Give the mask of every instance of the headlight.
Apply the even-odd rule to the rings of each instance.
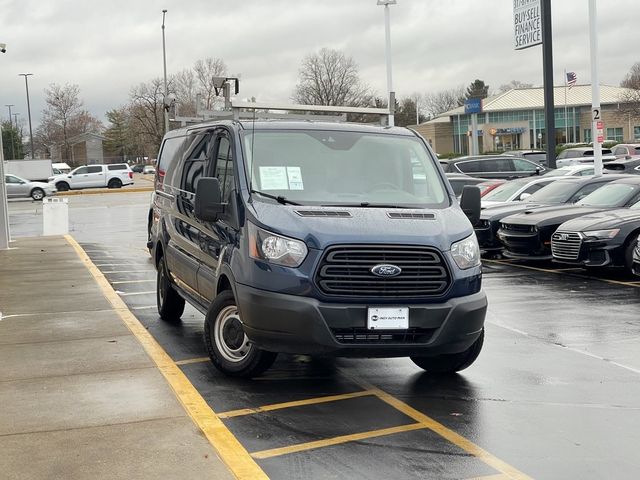
[[[595,239],[611,239],[615,237],[619,233],[620,229],[610,229],[608,230],[587,231],[583,232],[585,236]]]
[[[274,264],[292,267],[297,267],[303,262],[307,255],[308,251],[304,242],[274,234],[249,223],[248,234],[249,232],[249,253],[252,258],[263,260]]]
[[[480,252],[479,247],[475,233],[470,236],[462,240],[451,245],[451,253],[454,260],[460,269],[466,269],[478,266],[480,265]]]

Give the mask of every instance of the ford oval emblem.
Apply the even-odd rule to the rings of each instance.
[[[371,268],[371,272],[375,275],[381,277],[393,277],[398,275],[402,272],[401,268],[395,265],[389,264],[378,264]]]

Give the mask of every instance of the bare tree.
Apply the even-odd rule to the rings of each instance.
[[[171,83],[176,95],[176,107],[179,114],[185,116],[194,116],[196,113],[196,105],[198,90],[197,81],[194,72],[189,69],[185,69],[172,76]]]
[[[45,91],[46,106],[40,126],[36,130],[36,137],[38,144],[50,153],[54,145],[62,145],[61,155],[66,159],[70,159],[70,149],[69,138],[82,133],[100,133],[103,128],[102,123],[87,111],[82,108],[83,103],[79,96],[80,89],[78,85],[70,85],[60,86],[52,83]]]
[[[209,57],[195,62],[193,69],[198,85],[198,89],[202,95],[205,110],[213,110],[217,99],[214,86],[213,77],[227,76],[227,67],[222,59]]]
[[[135,130],[142,139],[144,143],[148,143],[153,151],[158,152],[163,137],[164,131],[163,103],[164,91],[163,81],[159,78],[156,78],[146,83],[142,83],[131,89],[130,96],[129,114],[131,121],[131,128]]]
[[[360,80],[357,63],[350,57],[339,51],[324,48],[317,53],[309,55],[303,59],[299,72],[299,78],[292,97],[295,102],[303,104],[335,106],[343,105],[350,106],[370,106],[373,100],[373,95],[369,87]]]
[[[640,90],[640,62],[636,62],[630,69],[630,70],[622,81],[620,85],[622,87],[628,88],[636,90]]]
[[[623,117],[631,116],[636,118],[640,117],[640,62],[637,62],[631,67],[629,72],[622,81],[620,85],[626,89],[621,95],[620,102],[620,112]]]
[[[464,86],[459,86],[437,92],[424,94],[423,109],[430,117],[435,117],[443,113],[453,109],[461,105],[461,102],[465,95],[466,90]]]
[[[510,90],[514,89],[529,88],[533,87],[533,84],[527,83],[522,82],[518,80],[511,80],[509,83],[501,85],[498,90],[498,93],[504,93]]]

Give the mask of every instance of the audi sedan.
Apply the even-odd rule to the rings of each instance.
[[[551,245],[553,260],[557,262],[577,265],[585,267],[621,267],[632,272],[633,254],[637,244],[637,237],[640,230],[640,201],[629,208],[591,214],[570,220],[560,225],[557,230],[552,236]]]

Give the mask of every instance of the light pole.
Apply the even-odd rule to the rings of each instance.
[[[596,0],[589,0],[589,26],[590,48],[591,77],[592,95],[592,123],[591,127],[594,156],[594,172],[595,176],[602,176],[603,172],[602,151],[602,143],[604,139],[604,131],[601,111],[600,98],[600,92],[598,72],[598,47],[597,24],[597,11]]]
[[[165,17],[167,12],[166,8],[162,10],[163,15],[162,28],[162,35],[163,57],[164,81],[164,96],[163,103],[164,119],[165,133],[169,132],[169,114],[168,109],[169,107],[167,103],[168,99],[167,69],[166,64],[166,57],[165,34]]]
[[[389,126],[394,126],[395,94],[393,91],[392,82],[392,69],[391,50],[390,27],[390,14],[389,5],[393,5],[397,4],[397,0],[377,0],[377,5],[384,5],[385,15],[385,31],[386,53],[387,75],[387,88],[389,96],[389,109],[390,113],[389,118]]]
[[[8,107],[9,115],[9,123],[11,127],[13,127],[12,118],[12,114],[11,107],[15,106],[12,104],[7,104],[6,107]],[[11,136],[11,150],[13,159],[15,159],[15,155],[14,140],[13,133]],[[17,126],[16,124],[16,128],[17,130]]]
[[[18,76],[24,76],[25,82],[27,102],[28,118],[29,124],[30,142],[30,146],[31,158],[34,159],[34,145],[33,140],[32,125],[30,109],[29,89],[28,86],[28,76],[32,76],[32,73],[23,73]]]

